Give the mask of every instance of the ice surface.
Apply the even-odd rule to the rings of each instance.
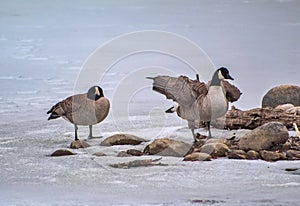
[[[280,84],[299,84],[300,46],[300,5],[298,0],[262,1],[257,0],[237,1],[104,1],[47,1],[39,2],[32,0],[24,2],[12,0],[1,3],[0,12],[0,67],[0,193],[1,205],[199,205],[297,205],[299,201],[300,181],[299,172],[286,172],[284,168],[300,168],[300,161],[270,163],[262,161],[241,161],[220,159],[209,162],[183,162],[181,158],[165,157],[160,161],[170,165],[166,167],[152,167],[123,170],[109,168],[109,164],[143,158],[159,158],[155,156],[132,158],[115,157],[119,151],[131,148],[143,149],[147,143],[132,147],[125,146],[105,147],[98,146],[101,139],[90,140],[93,147],[75,151],[77,155],[66,157],[48,157],[56,149],[68,147],[73,138],[73,126],[63,120],[47,122],[47,112],[53,104],[73,93],[81,67],[90,54],[102,45],[122,34],[143,30],[155,30],[172,32],[185,37],[196,43],[209,55],[216,67],[223,66],[229,67],[235,84],[244,92],[240,100],[234,104],[237,108],[246,109],[260,106],[262,95],[271,88]],[[138,71],[147,68],[147,76],[154,75],[158,68],[170,69],[169,73],[184,74],[194,79],[195,75],[184,62],[170,56],[153,52],[134,54],[111,66],[101,83],[105,93],[112,103],[112,109],[107,119],[102,123],[94,127],[94,133],[106,137],[119,132],[133,134],[151,140],[162,137],[168,137],[188,142],[193,140],[185,122],[172,115],[166,115],[163,111],[174,104],[161,95],[151,91],[151,81],[142,78]],[[229,132],[213,129],[212,133],[220,137],[230,136],[235,131]],[[79,135],[83,140],[88,134],[88,127],[79,127]],[[103,157],[96,157],[91,154],[100,150],[109,156]],[[193,200],[203,202],[193,204]],[[131,46],[129,42],[122,46]]]

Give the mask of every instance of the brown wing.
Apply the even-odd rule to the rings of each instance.
[[[86,94],[77,94],[79,95],[74,95],[67,98],[60,102],[59,102],[52,107],[47,113],[47,114],[51,113],[50,118],[49,116],[48,120],[58,118],[63,116],[67,116],[75,111],[77,111],[81,106],[80,102],[84,99],[86,98]]]
[[[225,91],[227,100],[230,102],[233,102],[237,101],[240,97],[242,93],[241,92],[237,87],[229,83],[228,81],[222,80],[222,85]]]
[[[200,95],[207,94],[208,91],[206,86],[205,83],[200,82],[197,80],[192,80],[185,76],[181,76],[177,78],[173,77],[165,76],[156,76],[158,77],[150,78],[154,80],[153,85],[153,90],[165,95],[167,99],[171,99],[175,101],[181,105],[188,106],[192,105]]]

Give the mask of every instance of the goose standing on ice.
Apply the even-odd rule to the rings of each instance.
[[[192,132],[195,141],[197,141],[194,131],[195,127],[195,123],[200,121],[207,122],[208,131],[209,133],[208,138],[211,138],[210,121],[216,119],[225,115],[228,109],[228,101],[233,102],[238,100],[241,94],[240,90],[223,79],[233,79],[230,75],[228,69],[222,67],[217,69],[213,75],[212,80],[207,85],[199,80],[192,80],[185,76],[181,76],[177,78],[166,76],[148,77],[153,80],[153,90],[165,95],[167,99],[171,99],[179,104],[175,107],[173,111],[176,111],[178,116],[188,121],[188,125]],[[169,112],[173,109],[170,109],[165,112]]]
[[[104,97],[103,90],[98,86],[92,86],[86,94],[77,94],[69,97],[59,102],[52,107],[46,114],[51,114],[47,120],[55,119],[61,117],[75,125],[75,140],[78,140],[77,129],[78,131],[78,125],[89,126],[89,138],[92,138],[92,125],[99,123],[105,119],[109,113],[110,103],[108,99]]]

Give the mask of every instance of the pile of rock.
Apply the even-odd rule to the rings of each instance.
[[[133,148],[125,151],[121,151],[116,155],[120,157],[151,155],[183,157],[185,161],[207,161],[218,158],[243,159],[253,160],[260,159],[268,161],[287,160],[300,160],[300,139],[297,137],[289,137],[288,130],[283,124],[276,122],[271,122],[252,130],[240,137],[233,137],[229,139],[200,139],[197,143],[191,144],[185,142],[167,138],[163,138],[157,139],[145,146],[143,150],[138,150]],[[125,145],[136,145],[147,142],[147,140],[128,134],[117,134],[102,140],[101,146]],[[71,148],[76,149],[90,146],[85,142],[80,141],[71,143]],[[54,156],[69,155],[73,153],[63,150],[63,152],[57,152],[52,155]],[[106,156],[102,152],[101,155],[95,155],[98,156]]]
[[[286,127],[280,123],[276,122],[272,122],[266,124],[251,131],[239,138],[234,138],[230,140],[219,140],[219,143],[209,143],[205,142],[201,143],[197,143],[198,145],[194,146],[193,151],[185,157],[189,160],[198,160],[196,159],[191,159],[190,156],[196,156],[192,153],[204,152],[210,154],[214,158],[223,157],[225,156],[232,159],[247,159],[251,160],[260,159],[268,161],[287,160],[300,160],[300,139],[297,137],[289,137],[288,131]]]

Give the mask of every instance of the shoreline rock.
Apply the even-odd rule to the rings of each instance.
[[[182,157],[189,151],[192,145],[184,142],[171,139],[167,138],[160,138],[162,139],[157,139],[153,141],[153,142],[146,146],[143,152],[144,154],[153,155],[169,156]]]
[[[238,142],[239,149],[246,150],[244,151],[254,150],[258,152],[262,150],[269,150],[273,147],[279,144],[283,144],[288,140],[289,136],[287,128],[282,124],[277,122],[272,122],[263,125],[247,133],[243,136],[240,139],[239,144]]]
[[[105,146],[122,145],[138,145],[142,143],[142,142],[146,142],[148,141],[144,139],[136,136],[135,135],[127,134],[116,134],[107,138],[100,143],[101,146]]]

